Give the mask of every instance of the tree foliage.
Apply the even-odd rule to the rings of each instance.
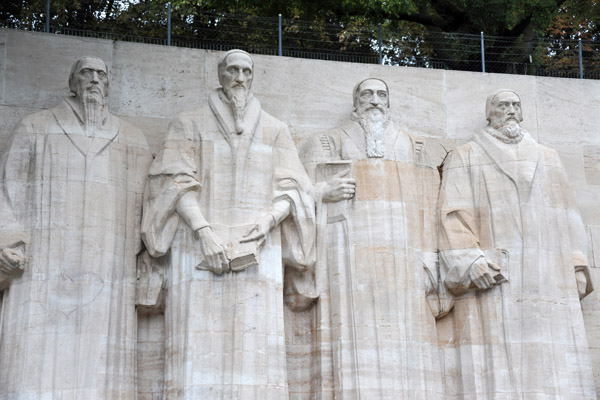
[[[478,38],[460,34],[477,34],[484,32],[486,39],[486,60],[508,69],[534,60],[561,68],[574,68],[573,58],[567,50],[572,50],[571,40],[582,38],[586,42],[585,53],[593,59],[599,50],[587,41],[597,39],[600,16],[600,2],[595,0],[286,0],[171,0],[173,39],[183,41],[200,41],[205,48],[223,49],[227,46],[250,47],[263,52],[277,47],[277,14],[284,18],[285,42],[287,54],[301,56],[302,51],[338,53],[349,51],[377,58],[378,24],[381,24],[384,57],[388,62],[409,65],[440,63],[444,68],[479,70]],[[167,0],[51,0],[51,24],[54,29],[77,29],[102,31],[131,35],[162,38],[166,36],[167,14]],[[46,0],[4,0],[0,6],[0,19],[37,29],[44,26]]]

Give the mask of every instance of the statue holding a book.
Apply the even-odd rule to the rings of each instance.
[[[305,308],[314,297],[308,284],[314,262],[314,206],[311,183],[299,158],[287,126],[264,111],[250,91],[254,67],[250,54],[240,50],[233,50],[224,54],[219,61],[218,70],[221,87],[210,92],[207,103],[179,115],[169,126],[163,150],[151,166],[146,191],[142,229],[143,238],[152,257],[167,255],[165,315],[165,398],[190,399],[203,398],[288,399],[284,322],[284,279],[287,304],[291,307]],[[298,289],[301,282],[307,290]]]
[[[320,295],[317,314],[320,326],[316,364],[321,366],[323,398],[414,399],[443,399],[443,390],[434,317],[441,312],[437,302],[430,311],[425,293],[434,293],[437,285],[435,262],[435,205],[439,176],[426,142],[396,128],[392,122],[388,87],[384,81],[370,78],[358,83],[353,90],[354,109],[347,123],[330,131],[313,136],[301,147],[301,157],[315,185],[317,204],[317,231],[318,255],[316,271]]]

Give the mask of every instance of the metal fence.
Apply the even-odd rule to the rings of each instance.
[[[276,55],[300,58],[419,67],[426,68],[574,78],[600,79],[600,42],[548,36],[527,39],[456,33],[431,32],[413,25],[400,30],[387,23],[372,26],[356,24],[322,23],[277,17],[266,17],[218,13],[210,13],[184,18],[178,16],[172,20],[170,6],[167,15],[157,20],[154,32],[164,32],[161,38],[123,33],[141,31],[135,27],[119,26],[120,31],[84,30],[40,24],[27,24],[8,22],[0,25],[6,28],[39,31],[57,34],[113,40],[223,51],[235,48],[240,48],[255,54]]]

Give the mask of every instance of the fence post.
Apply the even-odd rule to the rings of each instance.
[[[46,5],[46,19],[45,28],[45,32],[48,33],[50,32],[50,0],[47,0]]]
[[[280,14],[278,14],[278,55],[281,56],[282,56],[282,15]]]
[[[379,64],[381,64],[383,63],[382,54],[382,26],[380,22],[378,25],[378,37],[379,55]]]
[[[167,37],[167,45],[170,46],[171,46],[171,2],[167,3],[168,17],[168,25],[167,30],[168,28]]]
[[[578,40],[579,59],[579,63],[580,79],[583,79],[584,77],[583,72],[582,53],[582,42],[580,37]]]
[[[484,34],[482,30],[481,33],[481,56],[482,68],[482,72],[485,73],[485,59],[484,40]]]

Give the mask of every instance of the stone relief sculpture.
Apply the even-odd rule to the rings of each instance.
[[[153,256],[167,255],[170,261],[166,273],[165,336],[165,399],[288,399],[284,318],[284,280],[288,305],[303,308],[313,300],[313,294],[301,290],[309,284],[315,257],[314,240],[314,202],[312,198],[312,185],[300,161],[287,126],[266,113],[250,91],[255,67],[249,53],[234,49],[221,56],[218,66],[219,88],[210,92],[207,103],[179,115],[171,124],[166,135],[164,148],[150,168],[145,201],[142,231],[147,248]]]
[[[301,156],[314,182],[317,199],[318,247],[317,279],[320,295],[317,328],[320,358],[316,363],[320,369],[316,375],[323,381],[315,398],[324,399],[342,398],[355,399],[443,399],[443,388],[434,317],[426,302],[426,296],[436,285],[435,253],[436,249],[435,206],[440,176],[428,154],[428,144],[396,128],[391,120],[389,94],[386,83],[378,79],[366,79],[355,86],[354,93],[354,110],[347,124],[310,138],[302,147]]]
[[[486,107],[487,126],[468,143],[453,150],[445,163],[439,203],[440,215],[440,249],[443,283],[456,296],[454,308],[449,316],[441,320],[438,328],[444,348],[446,371],[446,399],[532,398],[539,399],[595,399],[596,395],[580,302],[592,289],[585,251],[586,237],[582,221],[560,159],[554,150],[538,144],[519,124],[523,120],[520,97],[512,90],[499,90],[488,97]]]
[[[151,158],[145,138],[140,131],[109,112],[106,102],[109,86],[108,69],[101,59],[84,57],[74,63],[69,79],[69,88],[73,94],[55,107],[24,117],[17,125],[0,150],[0,230],[3,271],[25,269],[21,274],[10,272],[10,286],[4,291],[0,335],[0,399],[44,398],[135,399],[135,369],[136,331],[134,298],[135,290],[135,257],[141,246],[139,229],[144,181]]]

